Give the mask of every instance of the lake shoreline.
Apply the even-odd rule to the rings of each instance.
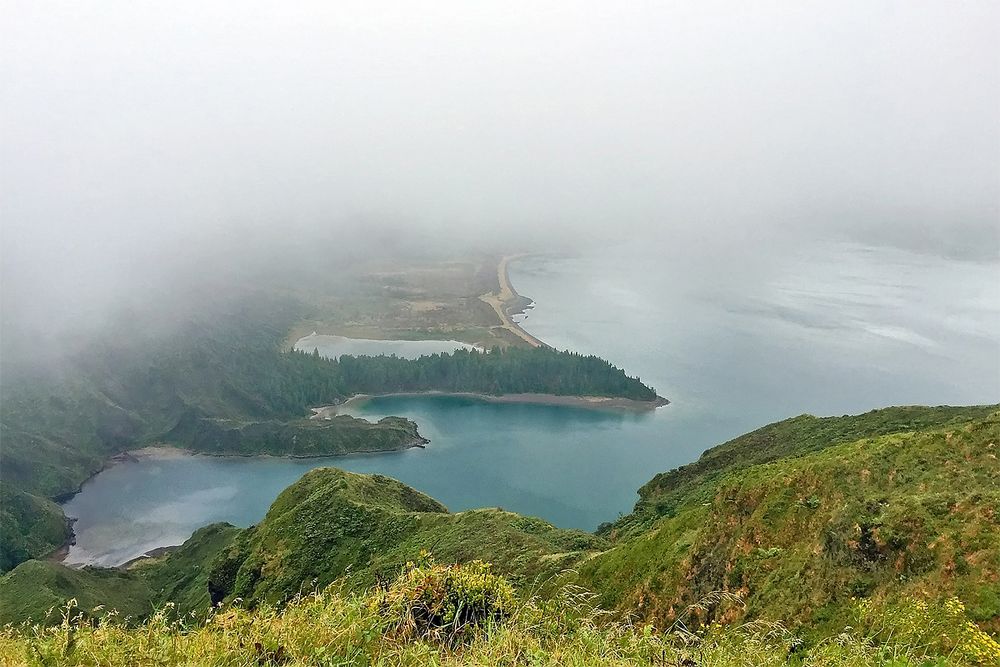
[[[62,544],[44,557],[44,560],[63,564],[69,553],[70,548],[76,544],[76,536],[74,528],[77,517],[70,517],[65,512],[64,505],[81,492],[86,484],[103,472],[120,463],[132,460],[137,460],[128,449],[113,455],[103,462],[100,468],[92,472],[78,485],[74,491],[63,493],[51,498],[61,508],[66,524],[66,538]]]
[[[651,411],[670,403],[666,398],[658,397],[654,402],[623,398],[524,393],[518,394],[492,395],[470,392],[423,391],[419,392],[403,392],[377,395],[357,394],[340,403],[312,408],[312,419],[328,419],[346,409],[376,398],[397,397],[456,397],[496,404],[517,404],[573,407],[590,410],[624,411],[637,413]],[[393,454],[415,448],[424,449],[431,441],[421,436],[392,449],[362,450],[331,454],[291,454],[220,452],[205,452],[164,444],[149,445],[122,451],[110,457],[73,492],[61,495],[57,502],[62,506],[83,490],[84,486],[99,474],[118,464],[151,460],[166,460],[190,457],[305,460],[334,459],[357,455]],[[70,549],[77,541],[73,526],[75,518],[67,516],[68,535],[64,543],[45,558],[48,560],[65,564],[70,567],[84,567],[85,563],[65,563]],[[136,559],[147,558],[149,554],[143,554]]]
[[[495,395],[473,392],[452,392],[429,390],[427,391],[399,392],[372,395],[366,394],[356,394],[341,403],[313,408],[313,419],[327,419],[336,414],[340,414],[343,409],[358,405],[373,399],[399,397],[447,397],[466,398],[494,404],[528,404],[641,412],[650,411],[669,404],[669,400],[658,396],[655,400],[649,401],[615,397],[547,394],[543,393],[524,393]]]
[[[419,435],[417,438],[398,447],[390,449],[368,450],[357,450],[343,453],[302,455],[298,454],[238,453],[221,453],[205,452],[164,444],[151,445],[122,451],[108,458],[101,467],[85,479],[74,492],[60,495],[56,502],[61,508],[75,496],[81,492],[86,484],[102,473],[119,464],[152,460],[167,460],[192,457],[232,458],[249,459],[286,459],[290,460],[323,459],[334,459],[357,455],[393,454],[415,448],[424,449],[430,441]],[[71,547],[77,543],[74,525],[78,518],[65,515],[67,530],[66,540],[43,559],[52,562],[60,563],[73,568],[85,567],[87,563],[65,563]],[[180,545],[170,545],[152,550],[175,548]],[[151,552],[138,556],[135,560],[148,557]],[[124,568],[128,563],[113,567]]]
[[[532,347],[550,347],[538,338],[528,332],[512,319],[513,315],[523,313],[526,305],[522,302],[534,303],[529,299],[519,294],[514,288],[510,280],[508,266],[511,261],[530,255],[529,253],[502,256],[497,266],[497,276],[499,289],[497,293],[489,293],[479,296],[480,300],[489,305],[500,320],[499,328],[506,330]],[[519,309],[517,304],[523,304]]]
[[[391,449],[373,449],[355,450],[347,452],[323,454],[284,454],[262,453],[214,452],[206,452],[169,445],[152,445],[127,452],[133,461],[157,460],[203,456],[217,458],[266,459],[288,459],[293,460],[324,459],[331,459],[357,455],[361,454],[366,455],[387,454],[396,453],[416,448],[424,449],[430,441],[425,438],[419,437]]]

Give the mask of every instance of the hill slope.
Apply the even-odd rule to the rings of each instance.
[[[331,468],[313,469],[279,496],[260,525],[244,531],[222,557],[213,564],[209,584],[215,601],[237,597],[251,603],[283,600],[299,592],[323,586],[349,573],[352,586],[368,585],[396,574],[405,562],[417,558],[422,550],[432,550],[441,560],[463,562],[476,559],[488,560],[519,584],[528,584],[536,577],[555,574],[584,555],[602,547],[603,540],[583,532],[557,529],[544,521],[498,510],[484,509],[451,514],[442,505],[407,486],[385,477],[358,475]]]
[[[179,612],[204,612],[209,608],[208,566],[225,546],[229,545],[240,530],[227,524],[213,524],[197,530],[180,548],[156,559],[143,559],[126,568],[87,567],[76,569],[51,561],[28,560],[0,578],[0,625],[27,621],[46,624],[59,623],[63,609],[71,599],[76,601],[76,607],[87,616],[101,616],[104,612],[115,610],[122,617],[137,623],[168,602],[175,603]]]
[[[580,531],[558,529],[541,520],[489,508],[453,514],[436,501],[395,480],[376,475],[358,475],[329,467],[312,470],[281,494],[259,525],[243,530],[219,523],[200,529],[178,549],[161,558],[138,563],[127,570],[95,568],[75,570],[53,562],[27,561],[0,578],[0,623],[45,619],[49,609],[75,597],[85,611],[101,604],[139,618],[169,601],[182,613],[207,611],[210,604],[239,598],[247,605],[284,601],[301,592],[310,592],[346,576],[349,588],[363,588],[396,575],[407,561],[418,559],[422,551],[431,550],[447,561],[489,560],[518,586],[538,585],[606,545],[603,539]]]
[[[643,488],[636,512],[606,531],[616,546],[580,566],[580,581],[600,592],[602,603],[663,624],[671,622],[683,609],[715,590],[742,595],[746,605],[709,605],[701,620],[756,618],[780,619],[813,627],[847,622],[852,597],[887,598],[902,595],[955,595],[967,603],[971,616],[995,630],[1000,629],[1000,468],[997,458],[1000,435],[1000,415],[993,406],[970,408],[891,408],[857,416],[821,419],[805,416],[774,424],[710,450],[696,463],[657,477]]]

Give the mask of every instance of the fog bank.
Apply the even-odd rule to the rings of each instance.
[[[155,286],[241,277],[261,266],[298,262],[302,252],[324,250],[333,262],[354,239],[397,238],[403,250],[447,244],[502,248],[538,245],[556,248],[639,235],[695,254],[792,251],[803,238],[846,238],[978,261],[995,259],[1000,245],[1000,77],[996,52],[1000,7],[994,2],[695,3],[503,2],[89,3],[4,1],[0,20],[2,269],[4,318],[93,311]]]

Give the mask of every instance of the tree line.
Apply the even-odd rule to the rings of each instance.
[[[324,359],[317,353],[289,352],[295,364],[306,357],[330,374],[326,379],[332,382],[345,394],[363,393],[372,394],[434,390],[450,392],[469,392],[495,395],[525,393],[543,393],[561,395],[616,397],[645,401],[656,400],[655,390],[598,356],[540,348],[495,348],[489,351],[461,349],[450,353],[427,355],[412,360],[395,356],[342,356],[336,359]]]

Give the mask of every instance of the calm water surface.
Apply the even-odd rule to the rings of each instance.
[[[522,259],[511,266],[512,283],[536,302],[522,326],[552,345],[600,355],[655,386],[673,404],[646,415],[631,415],[552,406],[493,404],[449,397],[381,398],[355,407],[356,415],[372,419],[393,413],[414,419],[431,445],[400,453],[309,461],[188,457],[119,464],[93,479],[64,509],[75,518],[78,542],[69,555],[70,562],[119,563],[156,546],[179,543],[201,524],[222,520],[245,526],[260,520],[273,498],[311,466],[328,465],[393,476],[441,500],[453,510],[492,505],[543,517],[561,526],[590,529],[632,508],[638,487],[660,472],[695,459],[707,447],[771,421],[806,412],[822,415],[852,413],[892,404],[968,404],[1000,401],[1000,268],[997,264],[956,261],[891,249],[830,242],[775,260],[759,261],[752,256],[689,259],[680,253],[653,255],[629,245],[603,251],[600,256]]]

